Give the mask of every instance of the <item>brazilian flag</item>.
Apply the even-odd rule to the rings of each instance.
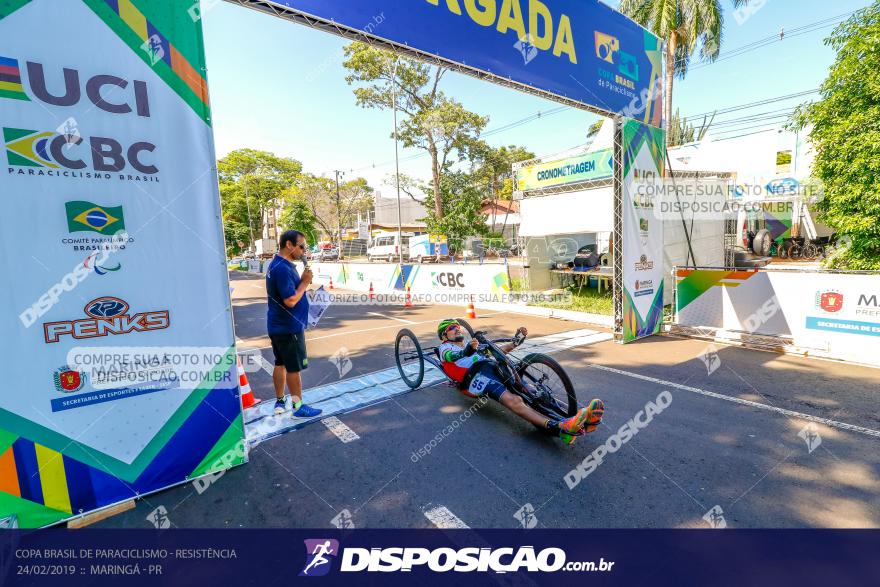
[[[73,201],[65,203],[69,232],[91,231],[103,234],[112,234],[125,229],[123,210],[122,206],[108,207],[103,207],[87,201]]]

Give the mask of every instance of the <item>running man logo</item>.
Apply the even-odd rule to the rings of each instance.
[[[316,576],[324,576],[330,571],[332,559],[339,555],[339,541],[332,539],[304,539],[307,557],[306,563],[299,576],[315,577]]]
[[[22,83],[20,67],[17,59],[0,56],[0,98],[6,98],[26,101],[30,101],[24,90]]]
[[[72,201],[65,204],[69,233],[89,231],[107,234],[125,229],[123,210],[122,206],[108,207],[102,207],[87,201]]]

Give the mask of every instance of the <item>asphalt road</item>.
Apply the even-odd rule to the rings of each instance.
[[[554,354],[570,374],[582,402],[600,396],[606,403],[606,418],[599,430],[569,447],[541,435],[493,402],[481,408],[444,385],[425,388],[338,417],[358,438],[345,443],[326,426],[317,422],[256,446],[247,465],[228,471],[201,493],[188,484],[140,500],[135,509],[99,523],[100,527],[150,527],[147,515],[162,504],[175,527],[331,527],[346,519],[356,527],[430,527],[451,521],[472,527],[521,528],[524,510],[526,523],[548,528],[581,527],[880,527],[880,370],[720,346],[711,371],[700,357],[708,347],[704,341],[656,337],[625,347],[609,341]],[[353,366],[345,379],[394,366],[393,340],[400,327],[410,328],[426,343],[435,338],[434,327],[440,317],[464,315],[462,308],[334,306],[308,338],[310,365],[303,375],[306,389],[341,379],[334,357],[343,347]],[[236,333],[242,348],[266,348],[263,278],[233,273]],[[534,337],[584,328],[583,324],[503,313],[486,313],[475,321],[478,328],[505,334],[524,324]],[[642,413],[635,419],[645,425],[627,442],[618,442],[620,427],[646,409],[648,402],[665,403],[669,405],[649,419]],[[270,376],[261,371],[250,376],[257,397],[272,398]],[[591,472],[571,489],[565,479],[580,463]],[[595,468],[584,463],[602,445],[612,448]],[[271,362],[271,349],[262,349],[263,356]]]

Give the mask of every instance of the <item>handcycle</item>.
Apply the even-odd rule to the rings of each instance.
[[[479,343],[476,352],[494,360],[501,380],[509,391],[520,396],[526,404],[539,413],[555,420],[561,420],[574,416],[578,409],[576,392],[570,378],[559,363],[543,353],[531,353],[521,358],[504,353],[497,345],[510,342],[521,343],[525,335],[510,338],[488,339],[483,331],[475,331],[466,321],[459,319],[459,323],[469,335]],[[395,359],[402,381],[412,389],[416,389],[422,384],[425,374],[425,361],[443,372],[438,346],[422,347],[414,333],[408,329],[403,329],[398,332],[395,342]],[[458,389],[458,383],[447,377],[448,383]]]

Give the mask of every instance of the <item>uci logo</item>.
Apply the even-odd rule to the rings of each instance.
[[[52,75],[53,79],[47,83],[43,64],[27,61],[25,65],[30,95],[40,101],[53,106],[66,107],[76,106],[82,99],[83,89],[89,102],[99,109],[112,114],[127,114],[133,112],[142,117],[150,118],[150,108],[146,82],[135,80],[129,84],[128,80],[112,75],[104,74],[94,75],[82,84],[78,70],[63,67],[59,75]],[[23,89],[18,59],[4,58],[5,62],[0,65],[5,65],[14,79],[20,99],[29,100]],[[49,90],[49,85],[55,90],[63,84],[63,92]]]
[[[463,280],[463,273],[442,272],[440,273],[432,273],[432,281],[435,286],[438,285],[446,287],[451,287],[464,288],[466,287]]]

